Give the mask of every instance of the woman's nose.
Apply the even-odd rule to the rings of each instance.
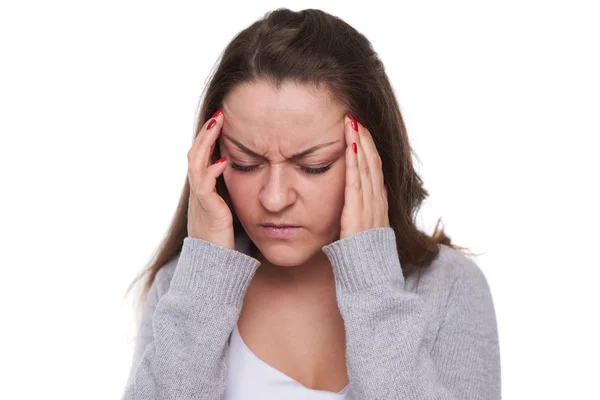
[[[296,201],[297,194],[293,187],[292,182],[292,176],[286,176],[286,168],[282,165],[277,165],[273,166],[269,166],[266,174],[265,175],[265,180],[259,194],[259,199],[265,209],[273,213],[279,212],[285,209],[291,205]]]

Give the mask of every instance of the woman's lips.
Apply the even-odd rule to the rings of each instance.
[[[271,238],[278,239],[286,239],[291,238],[297,234],[301,227],[295,226],[294,227],[290,226],[283,227],[267,226],[261,226],[266,235]]]

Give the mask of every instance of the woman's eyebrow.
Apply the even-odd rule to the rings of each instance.
[[[291,156],[288,160],[296,160],[300,159],[317,150],[331,145],[340,142],[339,140],[331,141],[332,142],[323,143],[302,151]],[[265,160],[267,158],[253,151],[238,141],[234,139],[227,134],[221,130],[221,133],[224,137],[235,145],[241,150],[250,155],[254,157]]]

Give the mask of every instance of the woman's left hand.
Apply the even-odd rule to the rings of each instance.
[[[346,168],[345,195],[345,202],[341,218],[341,226],[340,239],[344,238],[368,229],[380,227],[389,227],[387,187],[385,188],[381,160],[370,132],[363,126],[347,114],[345,118],[345,136],[347,147],[345,156]]]

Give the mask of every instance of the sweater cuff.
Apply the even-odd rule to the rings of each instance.
[[[193,296],[209,299],[220,304],[240,306],[242,302],[251,280],[260,264],[260,261],[241,252],[223,247],[208,241],[196,238],[185,237],[177,265],[170,284],[170,290],[181,290]]]
[[[344,238],[322,247],[323,251],[331,262],[337,286],[343,291],[354,291],[364,289],[385,282],[393,281],[403,283],[404,279],[398,255],[395,233],[391,227],[369,229]]]

